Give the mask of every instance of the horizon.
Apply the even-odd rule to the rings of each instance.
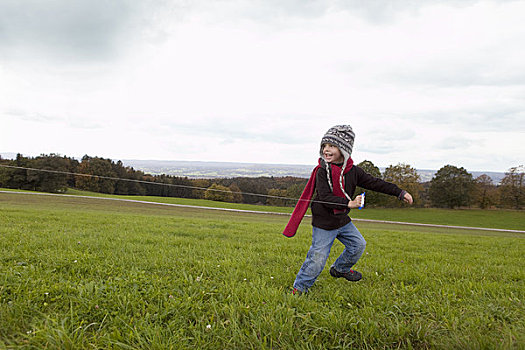
[[[224,161],[192,160],[162,159],[123,159],[107,157],[103,157],[96,155],[87,155],[91,157],[98,157],[108,159],[110,159],[115,162],[119,161],[126,162],[138,162],[142,161],[147,162],[168,162],[201,163],[239,164],[246,165],[263,165],[286,166],[308,167],[315,166],[314,164],[284,163],[266,163],[248,162]],[[510,168],[502,171],[498,170],[472,170],[460,165],[450,164],[443,164],[439,169],[417,168],[409,163],[403,163],[409,165],[415,169],[421,171],[431,171],[436,172],[441,168],[447,165],[455,166],[459,168],[463,167],[470,173],[496,173],[503,174],[507,173]],[[16,158],[16,155],[20,153],[25,157],[29,157],[34,158],[43,154],[33,155],[26,155],[19,152],[0,152],[1,159],[8,159],[12,160]],[[390,164],[386,166],[377,164],[371,160],[367,159],[366,160],[370,161],[381,170],[383,170],[390,166],[394,166],[398,164]],[[61,154],[57,154],[55,155],[68,157],[80,161],[83,156],[77,157]],[[355,163],[359,164],[361,161]],[[516,167],[521,165],[519,163]]]

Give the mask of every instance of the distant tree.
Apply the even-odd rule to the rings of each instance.
[[[13,169],[4,167],[0,167],[0,187],[8,188],[12,173],[13,173]],[[0,164],[8,165],[12,165],[12,160],[2,159],[0,155]]]
[[[76,160],[55,154],[45,155],[43,154],[35,158],[25,157],[20,154],[18,154],[15,160],[2,160],[2,163],[13,166],[27,168],[29,169],[20,169],[4,168],[0,169],[0,186],[11,188],[42,191],[47,192],[64,192],[66,188],[74,185],[74,181],[73,176],[52,172],[57,171],[65,173],[70,173],[75,171],[78,164]]]
[[[135,194],[131,189],[132,182],[126,181],[129,177],[130,173],[128,171],[129,169],[124,166],[122,162],[119,159],[116,163],[112,163],[113,172],[115,173],[115,177],[121,179],[127,179],[123,180],[116,181],[114,193],[117,194],[124,195],[131,194]]]
[[[87,155],[83,157],[81,162],[78,167],[78,171],[82,174],[94,175],[92,176],[86,176],[76,175],[76,187],[83,190],[112,194],[114,193],[116,180],[104,178],[102,177],[110,177],[115,178],[117,177],[113,169],[112,161],[109,159],[105,159],[97,157],[89,157]]]
[[[18,189],[22,189],[31,190],[31,186],[27,180],[27,170],[23,169],[12,169],[7,185],[8,188]],[[22,154],[18,153],[15,160],[11,164],[12,166],[23,167],[27,168],[31,167],[31,161],[28,157],[24,157]]]
[[[268,205],[277,206],[286,206],[288,201],[288,200],[281,198],[274,198],[277,197],[286,197],[287,191],[284,189],[271,189],[268,191],[268,195],[273,197],[268,197],[266,202]]]
[[[259,195],[266,195],[268,190],[272,187],[268,187],[269,178],[261,177],[257,178],[236,178],[235,180],[237,184],[243,193],[243,203],[258,204],[266,204],[266,198]]]
[[[289,198],[292,198],[294,200],[290,200],[285,204],[288,206],[295,206],[295,203],[296,205],[298,199],[300,198],[305,187],[305,184],[293,184],[288,189],[287,187],[285,196]]]
[[[385,169],[383,176],[384,180],[395,184],[402,189],[408,191],[413,197],[415,203],[419,203],[420,193],[423,189],[422,185],[419,182],[420,178],[415,168],[414,168],[407,164],[400,164],[394,166],[391,165]],[[403,206],[408,205],[396,198],[389,196],[385,204],[389,206]]]
[[[155,184],[155,178],[153,175],[149,174],[142,174],[142,175],[139,180],[144,182],[140,184],[143,186],[145,193],[146,196],[161,196],[161,192],[159,190],[159,185]]]
[[[137,171],[130,167],[126,167],[126,171],[127,175],[125,177],[130,180],[127,185],[128,194],[139,195],[146,195],[146,191],[145,184],[137,181],[142,181],[145,174],[141,171]]]
[[[474,181],[471,174],[466,171],[463,167],[459,168],[451,165],[447,165],[438,170],[438,171],[432,179],[429,191],[429,196],[434,206],[452,208],[470,205],[472,197],[472,193],[474,188]]]
[[[524,185],[525,169],[523,165],[519,165],[521,166],[510,168],[506,175],[503,179],[500,186],[501,200],[502,204],[510,206],[516,209],[521,209],[525,204],[525,190]]]
[[[173,197],[184,198],[193,198],[192,193],[194,192],[191,188],[193,185],[192,181],[186,177],[170,177],[169,182],[172,186],[169,187],[169,196]],[[204,190],[199,192],[203,195]]]
[[[13,169],[8,168],[0,167],[0,187],[7,188],[9,187],[9,183]],[[1,163],[4,164],[6,163]]]
[[[231,190],[227,187],[220,185],[216,184],[212,184],[205,192],[204,198],[208,200],[228,202],[233,202],[233,194]]]
[[[372,162],[368,160],[365,160],[356,165],[358,165],[361,168],[366,172],[375,177],[381,178],[381,172],[379,168]]]
[[[71,176],[63,173],[71,172],[71,168],[74,167],[73,163],[78,162],[69,158],[54,154],[48,155],[41,155],[31,160],[32,168],[60,172],[58,173],[34,170],[27,170],[27,182],[32,186],[34,190],[46,192],[65,192],[68,186],[68,180]]]
[[[229,188],[232,192],[233,198],[232,202],[237,203],[242,203],[243,197],[240,188],[234,183],[230,185]]]
[[[146,195],[146,187],[144,183],[136,182],[133,181],[128,184],[128,188],[129,194],[140,195]],[[134,168],[129,168],[128,171],[128,178],[132,180],[143,181],[143,178],[145,174],[141,171],[136,171],[132,169]]]
[[[197,188],[192,190],[192,198],[202,199],[206,198],[205,197],[206,190],[205,189],[211,186],[211,181],[207,179],[194,179],[192,182],[192,186]]]
[[[388,196],[374,191],[368,191],[365,189],[357,186],[354,196],[358,195],[366,191],[366,206],[369,207],[380,206],[385,205],[388,200]],[[378,178],[382,178],[381,172],[379,168],[375,166],[373,162],[365,160],[356,165],[361,168],[367,173],[373,176]]]
[[[497,196],[496,187],[493,182],[490,176],[483,174],[476,178],[475,180],[474,201],[479,207],[483,209],[491,207],[497,203]]]
[[[10,175],[11,169],[2,167],[0,167],[0,188],[6,188],[7,186],[7,184],[10,178]]]
[[[421,207],[431,207],[432,205],[429,194],[430,186],[430,181],[426,181],[428,182],[424,182],[420,183],[422,188],[421,192],[419,194],[418,204],[417,205]]]
[[[154,176],[154,183],[158,183],[157,188],[157,192],[159,196],[166,197],[175,197],[177,193],[177,189],[175,187],[171,186],[170,185],[174,184],[172,183],[172,179],[170,176],[163,174],[159,175]]]

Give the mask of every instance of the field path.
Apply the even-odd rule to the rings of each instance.
[[[240,209],[201,206],[180,204],[155,202],[120,198],[102,197],[75,195],[47,193],[29,192],[7,191],[0,190],[0,193],[29,195],[54,196],[77,198],[107,200],[155,205],[189,208],[197,209],[212,210],[227,211],[245,213],[265,214],[291,216],[291,213],[283,213],[267,211],[263,211]],[[352,218],[353,221],[364,222],[390,224],[430,227],[454,229],[462,229],[486,231],[520,233],[525,233],[525,230],[516,230],[478,227],[460,226],[416,223],[382,220],[360,219]]]

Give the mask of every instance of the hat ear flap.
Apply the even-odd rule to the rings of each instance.
[[[344,158],[343,165],[342,165],[340,177],[339,181],[340,187],[343,193],[347,199],[351,201],[351,197],[349,196],[345,190],[344,183],[343,178],[344,180],[344,172],[348,163],[349,159],[350,159],[350,155],[346,150],[340,149],[342,154]]]
[[[350,158],[350,153],[345,150],[341,147],[338,147],[344,159],[344,163],[346,164]]]

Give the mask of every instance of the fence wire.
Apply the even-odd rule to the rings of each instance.
[[[186,185],[157,182],[142,180],[113,177],[89,174],[78,173],[56,170],[33,168],[0,164],[0,167],[14,169],[35,171],[65,175],[89,177],[108,180],[132,182],[144,184],[164,186],[174,187],[195,190],[210,191],[235,194],[255,196],[297,202],[304,201],[314,203],[312,202],[332,205],[341,205],[341,203],[330,202],[326,201],[312,200],[279,196],[238,191],[225,190]]]

